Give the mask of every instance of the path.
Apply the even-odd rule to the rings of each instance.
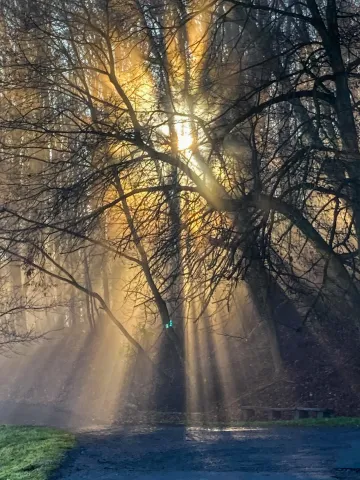
[[[360,429],[328,428],[313,428],[243,429],[220,431],[210,431],[202,429],[186,429],[182,427],[125,427],[120,429],[87,432],[79,434],[79,444],[57,476],[57,480],[227,480],[285,480],[345,478],[360,479],[360,474],[356,471],[339,471],[335,469],[340,453],[349,452],[354,444],[358,444],[360,437]],[[354,451],[353,456],[359,454],[360,461],[360,452]]]

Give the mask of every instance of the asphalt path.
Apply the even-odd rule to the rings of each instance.
[[[63,466],[54,477],[58,480],[239,480],[307,480],[339,478],[344,479],[360,479],[360,429],[352,428],[289,428],[285,427],[266,429],[229,429],[225,430],[193,429],[182,427],[129,427],[83,431],[78,434],[78,446],[69,455]]]

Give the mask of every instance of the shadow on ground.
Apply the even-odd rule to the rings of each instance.
[[[265,478],[269,480],[333,478],[337,476],[336,463],[337,456],[359,439],[360,434],[357,429],[299,428],[257,429],[231,429],[224,431],[197,429],[188,429],[184,427],[124,427],[122,428],[80,432],[78,446],[69,456],[63,467],[55,476],[55,480],[108,480],[122,478],[129,478],[159,480],[173,479],[205,480],[209,478],[218,480],[261,479]]]

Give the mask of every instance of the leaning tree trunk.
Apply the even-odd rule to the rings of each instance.
[[[251,265],[246,276],[246,282],[250,291],[251,297],[253,302],[262,321],[265,322],[270,351],[275,373],[278,374],[283,370],[283,360],[274,311],[272,307],[271,294],[272,290],[271,285],[271,280],[265,269],[265,267],[256,260],[254,260]]]

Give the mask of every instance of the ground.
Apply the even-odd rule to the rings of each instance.
[[[356,466],[360,459],[360,428],[309,428],[282,427],[276,428],[230,429],[220,431],[180,427],[129,427],[88,431],[78,434],[78,447],[71,452],[67,460],[56,476],[56,480],[114,480],[119,479],[156,480],[307,480],[339,478],[354,479],[360,478]],[[348,470],[347,465],[354,468]]]
[[[50,428],[28,427],[0,426],[0,480],[44,480],[48,479],[53,470],[57,468],[63,459],[65,453],[68,449],[73,447],[75,442],[74,436],[68,433]]]

